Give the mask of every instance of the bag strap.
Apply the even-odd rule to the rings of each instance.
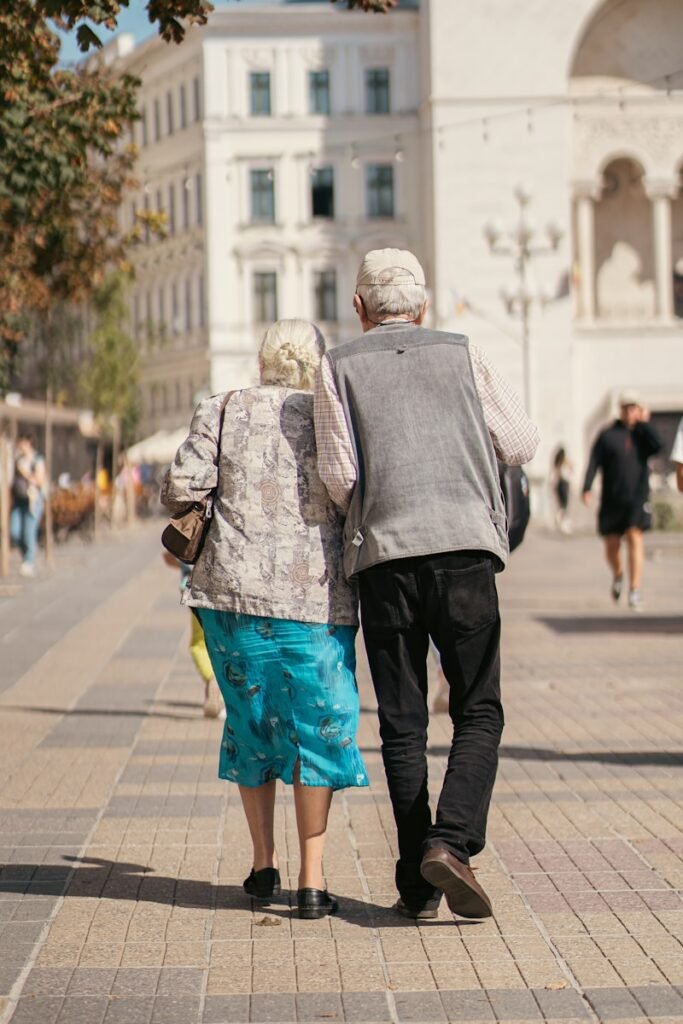
[[[226,393],[222,402],[220,411],[217,444],[217,451],[216,464],[217,476],[216,485],[212,490],[213,494],[208,496],[207,512],[210,517],[212,513],[213,498],[218,490],[218,476],[220,460],[220,446],[224,420],[225,410],[230,398],[236,394],[237,390],[232,390]]]
[[[225,410],[230,398],[236,394],[237,390],[232,390],[227,392],[222,402],[220,411],[217,444],[217,452],[220,453],[220,444],[224,420]]]

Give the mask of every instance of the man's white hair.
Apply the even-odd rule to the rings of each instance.
[[[394,276],[405,278],[405,271],[397,267],[395,275],[390,267],[378,275],[383,279],[381,283],[357,285],[356,292],[362,299],[368,319],[377,323],[388,317],[401,316],[414,320],[419,317],[426,301],[425,286],[407,283],[393,283]]]
[[[271,384],[301,390],[313,390],[315,377],[326,349],[324,337],[315,325],[307,321],[299,319],[283,319],[275,322],[266,331],[259,352],[261,371],[260,378],[262,384]]]

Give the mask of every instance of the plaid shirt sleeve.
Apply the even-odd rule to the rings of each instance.
[[[499,375],[482,351],[475,344],[470,344],[469,348],[475,382],[482,405],[485,419],[497,456],[501,461],[510,465],[522,465],[532,460],[539,445],[539,434],[537,428],[530,420],[518,396]]]
[[[343,408],[338,393],[329,357],[324,356],[317,378],[314,397],[314,414],[319,474],[333,502],[343,511],[347,511],[357,478],[357,468]]]

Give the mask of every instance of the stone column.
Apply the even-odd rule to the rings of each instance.
[[[594,182],[580,184],[575,190],[577,217],[577,243],[580,279],[580,315],[582,320],[590,322],[594,320],[596,315],[596,278],[595,255],[595,202],[599,197],[599,191]]]
[[[669,182],[647,182],[646,190],[648,197],[652,203],[653,213],[654,248],[656,284],[656,306],[658,319],[667,322],[671,322],[674,314],[672,238],[672,210],[671,203],[676,194],[676,187]]]

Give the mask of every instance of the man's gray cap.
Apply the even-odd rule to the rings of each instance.
[[[365,285],[399,285],[408,284],[425,286],[424,269],[411,251],[389,248],[367,252],[359,268],[356,281],[356,286]]]

